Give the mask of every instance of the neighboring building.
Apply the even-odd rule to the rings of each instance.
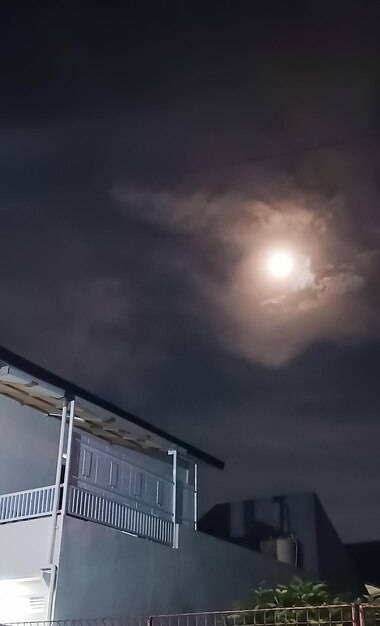
[[[156,427],[5,350],[0,348],[0,622],[120,615],[131,616],[228,608],[263,579],[274,582],[286,582],[294,575],[294,568],[267,557],[209,536],[197,531],[197,467],[200,462],[222,470],[222,462]]]
[[[319,579],[327,582],[335,591],[351,593],[354,597],[364,591],[363,581],[353,564],[347,551],[315,493],[306,493],[248,500],[243,502],[219,504],[213,507],[199,522],[199,529],[206,533],[265,554],[269,555],[312,573]]]

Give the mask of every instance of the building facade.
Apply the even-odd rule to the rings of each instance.
[[[130,616],[227,608],[263,579],[284,583],[292,577],[295,568],[197,531],[197,499],[198,465],[207,464],[221,470],[223,463],[206,453],[5,350],[0,350],[0,622],[126,615]]]

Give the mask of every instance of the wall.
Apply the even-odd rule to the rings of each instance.
[[[163,518],[171,521],[173,516],[173,473],[171,456],[163,460],[144,455],[137,451],[110,445],[106,442],[79,432],[74,434],[73,441],[70,482],[93,493],[127,504],[149,514],[153,513]]]
[[[46,614],[45,610],[47,595],[47,586],[42,578],[38,577],[32,579],[6,580],[0,580],[0,623],[4,624],[8,623],[45,620]]]
[[[216,505],[199,520],[198,528],[205,532],[250,548],[259,551],[261,541],[270,537],[285,536],[294,533],[299,543],[299,551],[298,560],[299,566],[318,575],[318,559],[315,520],[315,495],[311,493],[257,499]]]
[[[223,609],[230,607],[264,579],[269,582],[285,582],[293,576],[294,569],[256,553],[184,527],[180,528],[180,549],[176,550],[153,542],[129,536],[118,531],[93,523],[66,517],[64,521],[62,549],[57,591],[55,619],[68,619],[77,617],[126,614],[132,616],[165,613]]]
[[[144,454],[137,450],[120,447],[81,432],[75,432],[73,437],[72,456],[70,467],[70,483],[78,487],[120,503],[126,504],[146,513],[154,515],[171,522],[173,518],[173,456],[163,453],[155,455]],[[185,458],[178,457],[176,507],[177,520],[194,528],[194,488],[194,463]]]
[[[48,587],[41,570],[48,565],[48,551],[51,526],[51,517],[40,517],[42,518],[0,525],[0,622],[29,621],[43,620],[47,617],[45,612],[47,604]],[[30,596],[39,601],[39,610],[31,611],[30,606]]]
[[[24,407],[13,400],[0,396],[0,494],[26,490],[53,484],[55,480],[55,475],[60,423],[56,420],[28,407]]]
[[[294,533],[299,545],[299,566],[328,583],[337,592],[351,592],[354,596],[364,592],[345,548],[316,495],[311,493],[280,496],[216,505],[199,521],[198,527],[203,531],[256,550],[260,550],[260,540],[267,538],[287,535]]]
[[[52,516],[2,524],[0,526],[0,623],[19,621],[36,621],[46,619],[46,612],[48,601],[48,588],[50,580],[50,570],[43,572],[42,570],[49,567],[49,555],[52,524]],[[59,514],[57,521],[57,539],[54,551],[53,561],[57,566],[59,558],[59,547],[62,530],[62,518]],[[39,611],[36,606],[30,614],[24,604],[29,598],[27,597],[39,598]],[[5,607],[2,596],[4,592],[8,602]],[[10,595],[14,593],[18,596],[11,601]],[[5,617],[10,610],[10,616]]]
[[[27,578],[41,575],[41,568],[46,567],[48,560],[48,540],[51,527],[51,517],[45,517],[0,525],[0,579],[17,578]]]
[[[326,581],[343,592],[351,592],[352,596],[356,597],[365,593],[363,582],[355,568],[346,547],[341,541],[334,527],[325,512],[318,498],[315,498],[315,511],[318,549],[319,569],[321,579]],[[338,587],[336,582],[339,581]]]

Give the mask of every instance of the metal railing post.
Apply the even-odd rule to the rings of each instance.
[[[365,626],[365,610],[363,605],[361,604],[359,604],[357,608],[358,622],[358,626]]]

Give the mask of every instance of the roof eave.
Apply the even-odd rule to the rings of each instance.
[[[39,366],[4,347],[0,346],[0,359],[8,364],[21,370],[27,374],[35,377],[53,386],[61,389],[68,395],[79,396],[83,399],[96,405],[103,409],[112,413],[149,432],[170,442],[174,445],[186,450],[189,455],[209,465],[221,470],[224,468],[224,462],[210,454],[172,435],[166,431],[127,411],[109,401],[105,400],[90,392]]]

